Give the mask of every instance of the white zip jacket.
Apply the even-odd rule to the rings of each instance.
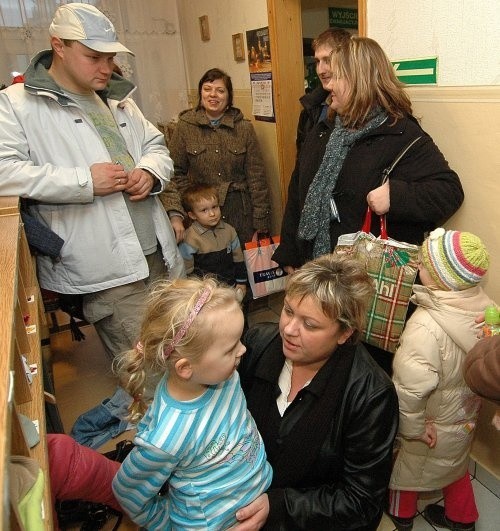
[[[29,211],[65,240],[60,261],[53,261],[47,256],[37,256],[39,283],[43,288],[62,293],[90,293],[144,279],[149,275],[148,266],[137,237],[122,193],[94,197],[90,167],[93,163],[111,161],[108,152],[97,130],[77,104],[64,95],[47,72],[53,52],[43,51],[34,58],[26,74],[25,84],[16,84],[0,92],[0,196],[19,196],[35,200]],[[113,75],[106,94],[107,102],[125,140],[129,152],[138,167],[147,170],[159,180],[154,195],[162,191],[173,170],[173,164],[161,133],[143,115],[133,100],[128,97],[134,88],[130,82]],[[156,196],[152,213],[157,237],[171,278],[184,276],[184,266],[169,219],[159,200]]]

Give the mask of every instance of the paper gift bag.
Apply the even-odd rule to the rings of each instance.
[[[410,298],[412,294],[412,289],[418,270],[418,259],[419,247],[415,245],[397,241],[388,237],[384,215],[380,217],[381,229],[381,237],[375,237],[371,232],[371,210],[368,209],[362,230],[356,233],[346,234],[339,237],[334,253],[341,255],[349,255],[363,263],[368,273],[374,281],[375,287],[375,293],[370,302],[368,308],[366,324],[362,339],[367,343],[378,347],[390,352],[395,352],[404,326]]]
[[[272,260],[272,256],[279,245],[280,237],[278,236],[262,238],[256,236],[251,242],[245,243],[244,257],[250,285],[254,299],[284,290],[286,273],[277,263]]]

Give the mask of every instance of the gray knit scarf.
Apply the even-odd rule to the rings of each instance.
[[[330,200],[345,159],[352,145],[359,139],[372,130],[380,126],[387,118],[387,113],[378,107],[373,112],[369,121],[361,128],[357,130],[349,130],[344,127],[339,116],[335,117],[335,126],[327,143],[324,156],[320,166],[309,188],[302,212],[298,230],[299,238],[310,241],[314,240],[313,251],[314,258],[331,252],[330,230],[330,223],[332,219]]]

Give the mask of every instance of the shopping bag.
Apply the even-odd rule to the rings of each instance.
[[[418,271],[419,246],[397,241],[388,237],[385,216],[380,216],[380,237],[375,237],[371,232],[371,210],[368,208],[362,229],[356,233],[341,235],[333,253],[340,255],[349,255],[363,263],[375,286],[375,292],[368,306],[365,328],[363,332],[362,340],[369,344],[376,346],[390,352],[394,353],[398,345],[399,339],[404,327],[408,307],[413,285]]]
[[[272,260],[272,256],[279,245],[280,240],[280,236],[266,237],[262,238],[260,234],[256,234],[250,242],[245,243],[244,256],[249,282],[254,299],[266,296],[273,293],[279,292],[284,290],[286,273],[276,262]]]

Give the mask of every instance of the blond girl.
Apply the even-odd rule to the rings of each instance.
[[[236,524],[235,512],[263,493],[270,485],[272,472],[267,460],[262,440],[247,407],[236,369],[246,349],[240,341],[244,319],[234,291],[210,278],[200,279],[182,279],[158,283],[151,294],[136,349],[125,354],[119,365],[120,370],[125,376],[125,388],[135,398],[131,408],[132,421],[141,418],[134,441],[136,445],[122,465],[113,482],[114,493],[124,509],[136,523],[151,530],[188,529],[223,530]],[[164,374],[156,389],[153,401],[146,411],[142,396],[147,373],[161,370]]]

